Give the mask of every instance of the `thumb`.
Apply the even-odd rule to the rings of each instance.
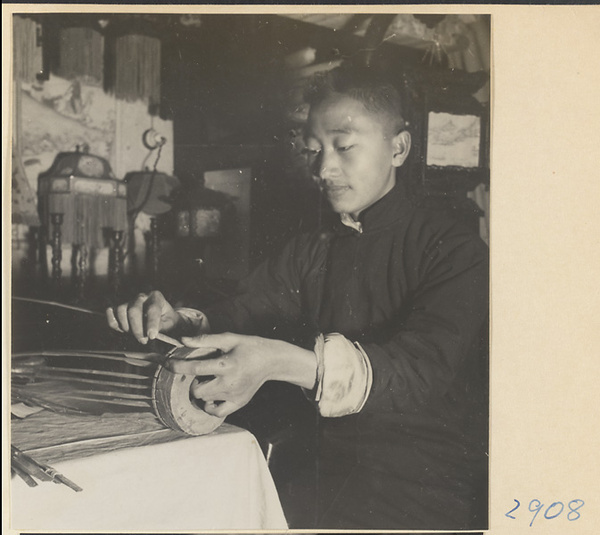
[[[224,352],[230,351],[239,341],[240,336],[232,333],[224,333],[220,334],[205,334],[193,337],[182,337],[181,341],[185,346],[195,348],[203,348],[218,349]]]
[[[240,409],[243,405],[230,401],[224,401],[219,403],[213,402],[206,402],[204,406],[204,411],[211,415],[222,418],[224,418],[227,416]]]

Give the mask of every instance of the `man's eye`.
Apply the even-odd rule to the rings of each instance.
[[[338,152],[347,152],[354,148],[354,145],[347,145],[345,146],[341,146],[337,148]]]
[[[307,147],[303,149],[302,153],[305,155],[310,156],[314,156],[318,155],[321,151],[320,149],[314,149]]]

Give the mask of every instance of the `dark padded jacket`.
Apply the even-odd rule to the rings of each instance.
[[[487,344],[485,335],[488,319],[488,248],[473,231],[436,213],[413,206],[399,185],[361,214],[362,232],[338,224],[326,231],[300,235],[287,244],[278,255],[261,265],[244,281],[240,294],[205,311],[214,332],[228,331],[279,337],[309,347],[316,334],[337,332],[362,345],[373,367],[373,384],[367,402],[359,414],[320,420],[319,504],[321,508],[318,528],[363,529],[477,529],[485,527],[485,514],[474,515],[473,504],[484,495],[486,471],[487,417]]]

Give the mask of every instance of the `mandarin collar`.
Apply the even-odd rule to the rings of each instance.
[[[407,198],[404,186],[399,179],[392,189],[384,196],[362,212],[359,216],[358,221],[349,226],[348,221],[344,222],[348,218],[353,219],[347,214],[340,214],[340,220],[336,226],[343,233],[349,232],[356,233],[365,233],[379,230],[388,226],[401,219],[406,210],[410,202]]]

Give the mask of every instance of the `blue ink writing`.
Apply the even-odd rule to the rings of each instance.
[[[575,500],[570,501],[568,505],[570,510],[567,516],[568,520],[570,521],[574,521],[580,518],[580,514],[578,510],[583,506],[585,502],[584,501],[579,499],[575,499]],[[572,517],[572,516],[573,513],[577,515],[578,516]],[[573,503],[574,504],[578,505],[575,507],[573,507]]]
[[[508,518],[515,519],[516,519],[515,517],[510,514],[520,507],[520,502],[516,499],[514,499],[517,505],[504,515],[508,517]]]
[[[529,511],[534,512],[536,513],[533,516],[529,525],[530,527],[532,526],[535,519],[540,511],[544,506],[539,500],[535,499],[530,502],[529,507]],[[537,501],[537,505],[532,508],[533,503]]]
[[[565,509],[564,503],[560,501],[556,501],[547,506],[538,499],[532,499],[528,505],[528,509],[533,515],[528,525],[532,527],[540,512],[543,511],[543,518],[546,520],[553,520],[561,516]],[[566,515],[569,522],[578,520],[581,516],[580,510],[585,504],[584,500],[578,499],[572,499],[567,505],[569,510]],[[515,512],[520,508],[521,504],[520,500],[514,499],[516,505],[504,515],[510,519],[517,520],[518,514]]]

